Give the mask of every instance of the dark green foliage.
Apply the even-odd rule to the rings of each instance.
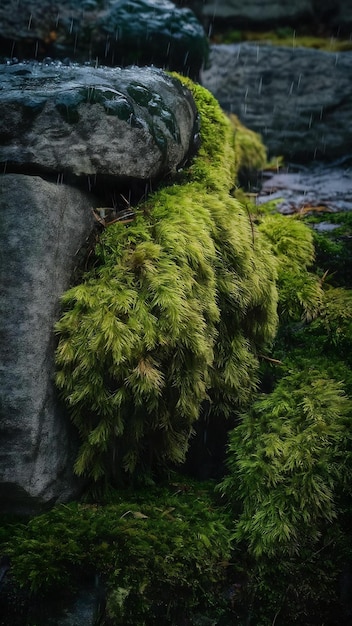
[[[243,510],[236,525],[236,537],[247,542],[251,553],[258,557],[264,554],[269,556],[299,554],[306,544],[317,542],[326,523],[337,517],[336,499],[340,492],[348,492],[351,479],[351,455],[352,433],[350,427],[352,403],[345,395],[342,384],[324,376],[319,372],[312,370],[287,375],[279,383],[271,394],[262,397],[254,403],[250,412],[245,414],[240,423],[231,433],[228,459],[229,475],[222,484],[222,491],[232,499],[243,501]]]
[[[0,548],[11,556],[13,581],[25,589],[30,588],[35,597],[45,596],[50,592],[58,593],[65,589],[75,589],[85,577],[99,575],[107,590],[106,624],[140,626],[178,624],[195,611],[205,611],[210,614],[215,603],[220,611],[222,587],[225,583],[226,563],[229,557],[231,532],[228,517],[224,511],[214,506],[213,489],[211,484],[198,484],[176,478],[172,487],[163,489],[151,489],[145,494],[117,494],[104,506],[89,504],[58,505],[49,512],[32,519],[27,525],[14,526],[11,539]]]
[[[308,217],[305,221],[309,224],[319,223],[319,221],[326,221],[332,224],[336,225],[336,229],[323,232],[314,231],[315,259],[316,272],[322,275],[327,271],[329,284],[350,288],[352,287],[352,217],[350,213],[327,213],[319,214],[319,217],[315,216]]]
[[[212,96],[201,87],[194,85],[194,95],[201,115],[203,143],[199,154],[185,176],[185,183],[162,189],[139,207],[134,222],[128,226],[116,223],[105,231],[97,247],[95,267],[85,276],[82,284],[68,291],[62,300],[66,311],[57,326],[60,339],[57,354],[57,383],[70,408],[83,442],[76,468],[77,474],[88,474],[95,480],[102,478],[116,485],[137,471],[143,476],[165,464],[183,461],[194,421],[198,418],[204,399],[211,399],[212,414],[230,414],[234,408],[247,402],[256,385],[257,352],[273,339],[276,328],[276,264],[265,237],[252,228],[248,215],[237,201],[229,196],[234,170],[233,129]]]
[[[352,430],[351,291],[329,285],[349,284],[339,274],[344,265],[338,255],[341,250],[339,239],[317,235],[296,218],[272,214],[273,207],[250,207],[253,218],[269,241],[278,263],[278,280],[280,325],[270,356],[278,361],[264,361],[262,365],[263,387],[268,392],[259,396],[242,418],[230,436],[228,452],[228,475],[220,486],[234,514],[235,536],[247,578],[241,589],[239,601],[244,608],[243,623],[270,626],[341,624],[348,623],[346,600],[340,601],[342,573],[352,558],[351,527]],[[322,259],[321,250],[315,260],[313,243],[320,239],[328,243],[327,254],[337,253],[336,257]],[[331,277],[323,274],[334,264],[338,273]],[[341,217],[345,230],[350,216]]]
[[[308,321],[314,318],[318,313],[322,298],[322,291],[319,278],[308,270],[314,260],[314,251],[313,236],[311,230],[295,217],[287,217],[279,214],[263,216],[260,222],[259,229],[268,239],[278,263],[279,316],[281,323],[302,318]]]

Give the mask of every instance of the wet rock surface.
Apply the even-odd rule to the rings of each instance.
[[[0,55],[22,59],[42,59],[48,56],[58,59],[68,58],[80,62],[91,60],[106,65],[151,65],[176,70],[196,77],[206,59],[208,51],[208,44],[203,28],[191,10],[178,8],[169,0],[79,0],[2,0],[0,6]]]
[[[297,163],[317,159],[332,159],[352,152],[352,51],[338,54],[303,48],[293,48],[251,44],[232,45],[213,45],[211,52],[211,67],[202,73],[202,82],[215,96],[225,110],[236,114],[244,124],[262,135],[264,142],[272,155],[281,155]]]
[[[67,416],[61,407],[54,384],[54,352],[55,348],[54,325],[60,313],[60,296],[69,287],[74,268],[78,261],[77,253],[92,230],[94,201],[93,197],[70,187],[48,182],[39,177],[11,174],[0,176],[0,341],[1,349],[0,372],[0,505],[2,510],[30,513],[40,504],[64,500],[77,495],[79,484],[72,471],[75,455],[76,436]]]
[[[257,198],[257,203],[261,204],[273,200],[277,201],[277,210],[285,214],[290,214],[299,212],[306,213],[317,211],[326,212],[352,211],[352,156],[348,162],[347,158],[345,165],[341,165],[316,163],[306,167],[292,165],[280,172],[272,174],[266,174],[263,180],[262,186]],[[329,226],[323,226],[319,225],[318,229],[329,229]]]
[[[196,133],[196,110],[190,93],[177,81],[156,68],[97,68],[75,65],[66,66],[60,63],[20,63],[0,66],[0,165],[5,172],[11,170],[36,173],[68,173],[75,177],[102,175],[118,180],[134,179],[141,180],[157,179],[175,170],[187,157]]]
[[[176,3],[182,7],[190,7],[205,24],[214,23],[220,27],[247,28],[253,27],[264,28],[270,28],[280,25],[301,25],[303,21],[315,27],[319,24],[348,34],[352,26],[352,6],[349,0],[323,0],[319,2],[312,0],[298,0],[294,2],[287,0],[268,0],[264,2],[257,0],[249,0],[245,3],[241,0],[177,0]]]
[[[282,21],[295,22],[302,18],[304,19],[312,17],[313,13],[313,9],[311,0],[297,0],[293,2],[290,0],[270,0],[264,3],[260,0],[251,0],[245,3],[241,0],[227,0],[219,2],[219,0],[206,0],[202,10],[202,15],[208,18],[225,19],[230,19],[238,25],[243,24],[258,24],[259,22],[264,25]]]

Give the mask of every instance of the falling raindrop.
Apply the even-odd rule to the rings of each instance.
[[[7,161],[5,161],[3,169],[3,174],[5,174],[7,169]]]
[[[70,36],[71,35],[73,31],[73,18],[71,18],[71,22],[69,32]]]
[[[313,121],[313,116],[311,113],[310,117],[308,127],[311,128]]]
[[[11,49],[10,58],[13,59],[13,57],[15,46],[16,45],[15,41],[13,41]]]
[[[324,109],[322,105],[320,112],[320,119],[321,121],[323,117],[323,113]]]
[[[105,59],[108,55],[109,49],[110,49],[110,45],[109,36],[107,36],[106,39],[104,54]]]
[[[258,88],[258,95],[261,95],[263,81],[261,76],[259,83]]]
[[[55,28],[59,27],[58,26],[59,20],[59,13],[58,11],[55,24]]]
[[[303,74],[300,73],[298,79],[297,84],[297,88],[299,88],[301,83],[302,77],[303,79]]]
[[[290,90],[289,91],[289,92],[290,97],[293,93],[294,86],[294,82],[291,82]]]
[[[27,29],[30,30],[32,21],[32,14],[30,14],[30,17],[29,17]]]
[[[39,42],[37,39],[35,47],[35,53],[34,55],[36,59],[38,55],[39,44]]]

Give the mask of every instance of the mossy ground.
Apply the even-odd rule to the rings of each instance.
[[[305,47],[317,49],[329,52],[343,52],[352,50],[352,39],[344,38],[327,34],[323,36],[298,28],[297,30],[289,27],[283,27],[272,31],[255,31],[230,29],[213,36],[213,42],[226,44],[246,42],[256,42],[280,46],[297,47]]]

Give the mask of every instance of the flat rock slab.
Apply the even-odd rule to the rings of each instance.
[[[274,200],[278,201],[277,210],[285,214],[289,214],[297,212],[307,212],[317,210],[325,210],[329,212],[352,211],[352,167],[344,167],[329,166],[322,164],[318,164],[298,169],[293,166],[291,170],[268,176],[264,181],[257,199],[258,204]]]
[[[76,494],[78,484],[73,475],[73,464],[76,454],[75,444],[76,436],[66,414],[60,405],[54,383],[54,362],[55,340],[53,327],[61,312],[60,297],[69,286],[79,250],[92,230],[94,198],[76,189],[48,182],[37,176],[10,174],[0,176],[0,431],[0,505],[2,510],[31,511],[36,504],[66,499]]]
[[[25,59],[35,59],[40,60],[47,56],[57,59],[67,58],[80,62],[92,60],[107,65],[150,65],[175,70],[196,77],[207,58],[208,44],[203,28],[191,10],[178,8],[168,0],[0,0],[0,55]]]
[[[264,142],[272,155],[282,155],[292,161],[309,161],[316,158],[329,159],[352,153],[352,51],[338,54],[303,48],[295,48],[250,44],[212,46],[211,54],[211,68],[202,72],[202,82],[215,96],[225,110],[236,114],[246,126],[261,134]]]
[[[197,115],[192,95],[176,80],[156,68],[98,68],[76,65],[65,66],[61,63],[20,63],[14,65],[0,64],[0,168],[16,167],[19,172],[67,173],[77,177],[99,175],[119,180],[134,179],[141,180],[158,179],[175,170],[187,157],[195,136]]]

